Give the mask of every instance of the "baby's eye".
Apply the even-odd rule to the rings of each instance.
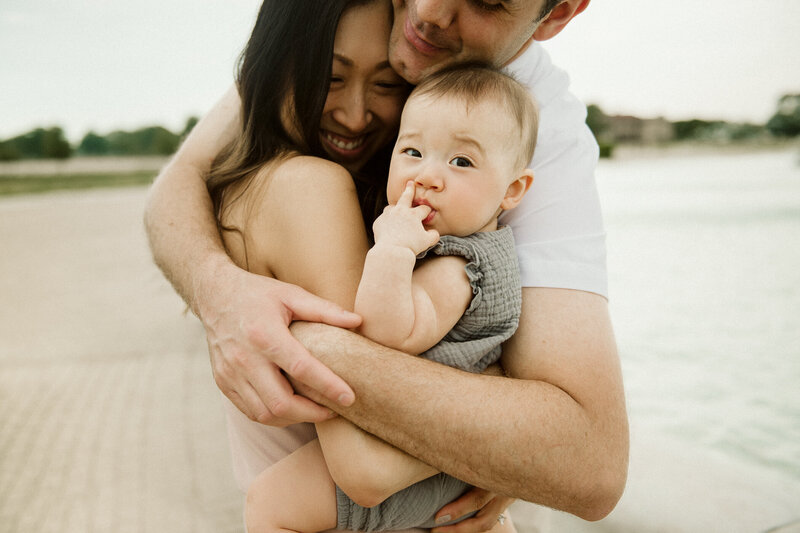
[[[421,152],[414,148],[406,148],[402,150],[402,153],[404,153],[412,157],[421,158],[422,156]]]
[[[465,157],[457,156],[450,161],[450,163],[458,167],[470,167],[472,166],[472,162],[466,158]]]

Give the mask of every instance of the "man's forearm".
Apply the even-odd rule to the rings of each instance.
[[[154,260],[182,298],[196,312],[196,275],[199,268],[213,268],[214,261],[229,262],[220,239],[209,196],[203,178],[198,171],[186,168],[176,169],[171,165],[165,168],[150,192],[145,215],[145,224]],[[183,176],[164,176],[172,172],[183,172]],[[195,172],[194,177],[185,174]]]
[[[154,259],[176,290],[197,314],[198,278],[213,278],[213,274],[220,266],[232,264],[222,245],[205,180],[215,156],[234,136],[239,127],[239,100],[237,91],[233,87],[197,125],[173,159],[160,173],[150,191],[145,212],[145,225]]]
[[[434,467],[485,489],[560,509],[588,519],[597,519],[611,511],[621,493],[627,465],[627,429],[623,404],[620,413],[619,398],[600,399],[588,407],[554,384],[539,379],[514,379],[470,374],[384,348],[350,332],[313,324],[297,324],[294,333],[327,365],[350,384],[356,393],[357,402],[348,409],[328,405],[356,424]]]
[[[531,403],[531,389],[538,389],[535,395],[550,404],[550,418],[563,418],[563,411],[574,408],[554,391],[541,384],[497,377],[475,375],[391,350],[346,331],[326,328],[316,323],[301,327],[293,326],[293,331],[319,359],[347,381],[356,393],[357,402],[350,408],[336,410],[359,426],[441,470],[466,481],[492,491],[531,500],[538,496],[533,485],[546,480],[526,478],[525,472],[543,473],[544,467],[535,468],[532,463],[548,460],[537,452],[548,448],[547,441],[555,440],[553,433],[546,428],[553,423],[542,414],[519,406]],[[556,433],[565,433],[561,426]],[[481,397],[481,402],[469,401]]]

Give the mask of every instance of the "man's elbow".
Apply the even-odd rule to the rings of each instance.
[[[585,475],[580,476],[580,481],[576,487],[573,500],[574,508],[567,511],[587,521],[597,521],[603,519],[612,512],[623,495],[627,481],[629,450],[627,427],[619,431],[617,444],[605,448],[607,453],[595,455],[594,467],[589,471],[584,471]]]
[[[620,468],[608,468],[603,472],[598,474],[583,496],[578,498],[579,506],[573,514],[587,521],[597,521],[603,519],[613,511],[623,494],[627,478],[627,466]]]

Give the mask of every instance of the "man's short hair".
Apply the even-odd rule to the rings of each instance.
[[[519,155],[520,164],[526,166],[531,161],[536,144],[538,127],[538,108],[526,87],[510,75],[487,63],[481,62],[470,62],[447,66],[425,79],[415,88],[410,97],[425,95],[436,97],[446,96],[464,99],[468,109],[470,105],[492,99],[502,106],[516,119],[520,134]]]

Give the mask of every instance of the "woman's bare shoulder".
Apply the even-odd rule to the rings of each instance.
[[[355,197],[356,189],[350,173],[340,165],[321,158],[294,154],[289,154],[272,160],[263,165],[248,178],[232,188],[230,197],[245,200],[240,203],[240,216],[236,219],[248,219],[251,224],[260,212],[276,214],[285,209],[306,206],[312,208],[315,202],[341,201],[342,197]]]
[[[349,172],[339,165],[319,158],[304,156],[295,156],[276,162],[258,193],[252,195],[253,201],[246,224],[249,245],[255,262],[263,265],[275,278],[299,285],[312,292],[349,307],[355,292],[368,245],[355,186]]]
[[[355,185],[349,172],[340,165],[318,157],[298,155],[292,155],[273,162],[268,168],[261,169],[255,177],[254,186],[250,192],[250,209],[248,218],[250,223],[260,226],[266,222],[274,224],[296,224],[301,217],[310,217],[317,219],[324,217],[356,219],[350,211],[354,210],[360,221],[360,209]]]
[[[352,178],[348,171],[339,164],[317,157],[311,156],[297,155],[285,159],[272,169],[270,179],[270,188],[275,192],[294,194],[307,194],[311,192],[333,192],[337,190],[344,192],[355,192],[355,187]]]

